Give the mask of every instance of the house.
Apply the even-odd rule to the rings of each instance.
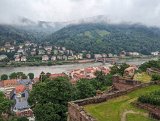
[[[22,56],[21,59],[22,62],[26,62],[27,60],[26,56]]]
[[[45,54],[45,50],[41,49],[39,50],[38,51],[39,56],[40,55],[44,55]]]
[[[20,57],[15,57],[15,61],[18,62],[20,61]]]
[[[32,81],[29,79],[20,79],[22,80],[18,80],[18,82],[20,85],[24,85],[25,86],[27,90],[32,90]]]
[[[67,56],[65,55],[62,56],[63,60],[68,60]]]
[[[64,52],[63,50],[62,50],[58,50],[59,54],[62,54],[63,56]]]
[[[91,54],[86,54],[86,58],[89,59],[91,59]]]
[[[19,48],[17,52],[20,53],[24,53],[24,51],[21,47],[20,50]]]
[[[25,44],[25,46],[31,46],[33,44],[29,42],[31,41],[26,41]]]
[[[83,54],[81,53],[80,52],[77,56],[78,59],[83,59]]]
[[[126,52],[125,51],[121,51],[123,52],[120,52],[119,56],[121,57],[125,57],[126,56]]]
[[[127,77],[131,77],[132,78],[134,76],[135,72],[137,69],[137,67],[133,67],[135,66],[131,67],[133,66],[126,68],[124,71],[124,75],[122,76]]]
[[[109,52],[108,57],[110,57],[110,58],[114,56],[111,52],[110,54]]]
[[[107,56],[107,54],[103,53],[102,56],[104,58],[108,57]]]
[[[65,51],[67,49],[64,47],[62,47],[62,50]]]
[[[56,59],[56,56],[52,56],[51,59],[52,61],[56,61],[57,57]]]
[[[68,60],[74,60],[74,56],[68,56]]]
[[[0,47],[0,51],[6,51],[6,48],[4,47]]]
[[[5,45],[5,47],[10,47],[11,46],[10,42],[6,42]]]
[[[12,109],[15,113],[17,115],[15,116],[22,117],[22,116],[29,117],[33,117],[33,112],[30,108],[29,104],[28,103],[28,98],[29,94],[24,85],[19,85],[15,87],[14,93],[13,100],[15,100],[15,103]]]
[[[6,52],[9,53],[12,51],[10,49],[6,49]]]
[[[102,58],[102,55],[100,54],[94,54],[95,61],[98,61],[99,58]]]
[[[47,50],[47,54],[50,55],[51,54],[51,50]]]
[[[73,52],[74,51],[70,50],[70,55],[73,56]]]
[[[8,55],[0,55],[0,60],[2,60],[9,57],[6,56]]]
[[[51,74],[50,77],[51,78],[53,79],[59,77],[64,77],[68,76],[64,73],[58,73],[56,74]]]
[[[0,90],[4,90],[4,93],[7,98],[10,99],[12,96],[11,97],[13,89],[15,89],[15,87],[19,84],[17,80],[18,79],[11,79],[9,80],[2,80],[0,83]]]
[[[19,49],[22,49],[24,46],[25,45],[19,45]]]
[[[55,49],[53,52],[55,56],[56,55],[58,54],[58,50]]]
[[[47,50],[52,51],[52,46],[47,46],[43,48],[47,51],[49,51]]]
[[[62,55],[57,55],[57,60],[62,60],[63,59]]]
[[[15,52],[15,47],[13,46],[11,46],[10,49],[11,52]]]
[[[42,57],[42,61],[48,61],[49,59],[48,55],[43,55]]]
[[[137,52],[128,52],[128,55],[131,56],[138,56],[141,55]]]
[[[33,51],[32,49],[31,54],[32,56],[36,55],[36,51]]]
[[[151,52],[151,55],[156,56],[160,55],[159,54],[159,52],[157,51],[155,52]]]

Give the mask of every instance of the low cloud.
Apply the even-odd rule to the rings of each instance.
[[[154,1],[148,0],[0,0],[0,23],[16,23],[19,18],[23,18],[24,17],[29,19],[35,21],[41,20],[46,21],[58,22],[75,20],[83,18],[95,16],[99,15],[103,15],[108,16],[108,17],[111,21],[120,22],[125,22],[142,23],[148,25],[156,26],[160,26],[160,0],[152,0]]]

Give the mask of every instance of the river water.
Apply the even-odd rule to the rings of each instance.
[[[27,67],[0,67],[0,75],[4,74],[8,74],[8,75],[14,72],[24,72],[26,74],[30,73],[34,73],[35,77],[38,77],[39,75],[42,71],[46,73],[48,72],[53,73],[59,73],[66,72],[66,73],[72,70],[82,68],[88,67],[99,66],[103,64],[101,63],[86,63],[82,64],[77,64],[61,65],[47,66],[43,66]],[[125,63],[139,65],[145,62],[153,59],[153,58],[151,59],[135,59],[119,60],[120,63]],[[108,66],[111,65],[107,63],[104,65]]]

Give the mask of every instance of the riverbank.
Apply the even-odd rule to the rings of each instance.
[[[44,62],[46,61],[42,62],[40,61],[38,62],[12,62],[4,63],[0,63],[0,67],[26,67],[41,66],[47,66],[62,65],[76,64],[83,63],[94,63],[94,59],[91,59],[87,60],[79,60],[65,61],[59,61],[53,62],[55,61],[50,61]]]

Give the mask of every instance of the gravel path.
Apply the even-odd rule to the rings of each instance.
[[[137,114],[145,116],[143,117],[148,117],[148,113],[136,112],[132,111],[134,110],[131,110],[123,112],[122,116],[121,117],[121,121],[127,121],[126,118],[127,114]]]

